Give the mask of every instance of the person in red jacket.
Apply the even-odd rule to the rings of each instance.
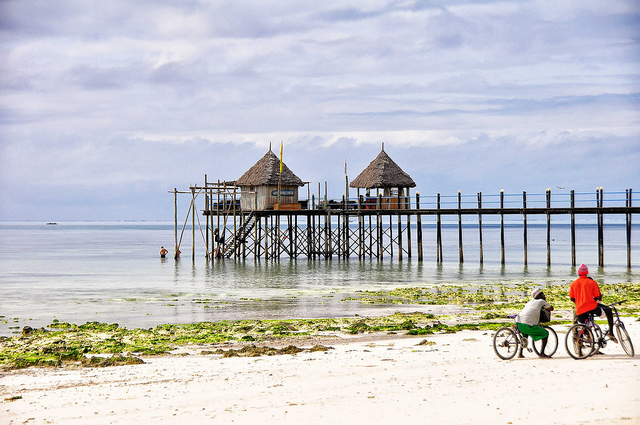
[[[581,264],[578,269],[578,279],[574,280],[570,286],[569,295],[570,299],[575,303],[577,318],[578,322],[584,323],[591,313],[600,317],[604,311],[607,318],[609,328],[606,333],[610,339],[617,343],[617,341],[613,334],[613,315],[611,310],[608,306],[601,304],[602,296],[597,282],[588,276],[588,269],[585,264]]]

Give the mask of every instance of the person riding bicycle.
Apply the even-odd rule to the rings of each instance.
[[[519,330],[522,334],[531,336],[534,341],[542,340],[539,358],[549,358],[551,357],[544,354],[548,339],[549,333],[546,329],[539,325],[540,321],[540,315],[542,308],[552,312],[555,309],[546,301],[546,297],[541,289],[533,289],[531,296],[531,300],[526,303],[522,311],[516,316],[516,323]],[[522,344],[519,348],[518,358],[524,358]]]
[[[609,329],[604,333],[613,341],[617,343],[617,339],[613,336],[613,313],[609,307],[601,303],[602,296],[597,282],[588,276],[588,268],[585,264],[581,264],[578,269],[579,278],[573,281],[570,287],[569,294],[570,299],[575,303],[577,319],[578,323],[585,323],[591,313],[597,316],[601,316],[604,311],[608,322]]]

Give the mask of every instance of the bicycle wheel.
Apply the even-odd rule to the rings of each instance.
[[[596,350],[597,346],[592,332],[589,328],[582,324],[576,324],[571,327],[567,333],[565,339],[565,349],[570,356],[575,359],[583,359],[591,355]]]
[[[517,339],[516,333],[510,327],[502,327],[494,334],[493,343],[493,348],[498,357],[504,360],[512,359],[516,354],[519,345]]]
[[[619,344],[621,345],[625,352],[629,357],[634,357],[634,349],[631,341],[629,335],[626,330],[623,323],[619,321],[615,323],[615,329],[618,339]]]
[[[558,345],[558,339],[557,334],[554,329],[548,326],[544,325],[542,327],[547,330],[549,334],[546,347],[545,348],[545,354],[550,357],[557,351]],[[540,351],[542,340],[533,341],[533,349],[536,354],[540,356]]]

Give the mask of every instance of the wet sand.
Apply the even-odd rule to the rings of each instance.
[[[134,423],[189,424],[233,423],[238,424],[333,424],[356,423],[379,424],[606,424],[640,424],[640,354],[631,359],[614,343],[602,350],[607,354],[577,361],[567,356],[563,344],[565,326],[558,326],[559,348],[553,359],[543,360],[528,352],[525,359],[500,360],[492,350],[492,332],[474,331],[416,337],[382,334],[368,334],[323,341],[334,348],[325,352],[304,352],[294,355],[223,358],[219,355],[201,355],[202,348],[179,350],[178,355],[143,358],[146,364],[95,369],[31,369],[4,373],[0,379],[0,424],[130,424]],[[626,323],[637,350],[640,346],[640,322],[627,318]],[[310,348],[316,341],[297,346]],[[426,339],[430,345],[418,345]]]

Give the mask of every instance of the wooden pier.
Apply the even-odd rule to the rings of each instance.
[[[627,268],[632,268],[631,242],[632,216],[640,213],[640,207],[633,206],[633,189],[606,194],[601,187],[593,193],[565,193],[552,196],[550,188],[543,194],[528,195],[525,191],[520,195],[509,194],[464,196],[459,192],[456,197],[432,196],[426,203],[417,192],[414,199],[404,198],[403,202],[390,203],[379,194],[375,198],[359,196],[354,199],[327,201],[326,197],[317,202],[314,194],[300,204],[299,209],[245,210],[240,209],[240,189],[230,182],[207,183],[205,175],[205,186],[191,186],[188,191],[173,190],[175,207],[175,250],[179,250],[188,222],[191,217],[192,257],[195,261],[196,232],[200,234],[208,259],[221,259],[225,258],[267,260],[286,258],[330,259],[373,258],[380,260],[387,258],[424,260],[425,244],[434,245],[434,241],[423,241],[423,217],[435,218],[436,234],[435,239],[436,263],[443,263],[442,217],[457,218],[458,234],[458,262],[464,263],[463,217],[476,216],[477,220],[479,263],[484,263],[483,231],[483,217],[492,216],[500,219],[500,263],[505,265],[505,216],[521,216],[523,229],[523,265],[528,263],[528,219],[532,216],[543,216],[546,220],[546,262],[549,267],[552,259],[551,244],[552,216],[566,216],[570,224],[571,264],[576,267],[576,216],[588,216],[596,218],[598,243],[598,266],[605,267],[605,216],[625,216],[626,234]],[[178,221],[178,194],[189,194],[190,202],[181,232]],[[198,211],[198,202],[204,207]]]

